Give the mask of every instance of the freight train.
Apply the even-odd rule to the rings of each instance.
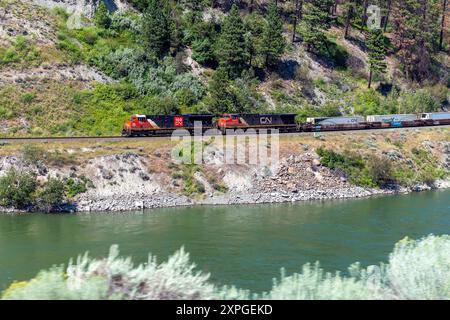
[[[226,114],[218,118],[213,114],[158,115],[133,115],[123,124],[122,135],[130,137],[135,136],[168,135],[180,128],[192,133],[201,126],[201,130],[217,129],[224,133],[228,130],[240,129],[244,130],[253,129],[257,131],[264,129],[277,129],[281,132],[313,132],[375,129],[450,125],[450,112],[439,112],[437,113],[409,114],[383,115],[338,117],[325,117],[307,118],[306,122],[298,122],[295,114]]]

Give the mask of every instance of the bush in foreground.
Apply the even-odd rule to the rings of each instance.
[[[218,288],[208,281],[209,275],[195,270],[195,265],[190,263],[188,254],[181,249],[162,264],[157,264],[155,258],[150,255],[147,263],[135,267],[130,258],[119,258],[117,246],[112,246],[109,257],[99,260],[89,258],[86,254],[78,258],[76,264],[70,263],[66,270],[61,266],[40,272],[35,278],[27,282],[14,282],[3,294],[2,299],[189,299],[284,299],[288,300],[307,299],[450,299],[450,235],[440,237],[431,235],[417,241],[406,239],[399,242],[391,253],[387,264],[362,268],[357,263],[349,267],[349,276],[344,276],[339,273],[325,273],[317,264],[304,266],[301,273],[288,276],[283,275],[279,281],[274,281],[272,291],[260,294],[252,294],[248,291],[228,287]]]

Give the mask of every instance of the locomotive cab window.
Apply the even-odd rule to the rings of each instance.
[[[138,118],[139,122],[146,122],[146,118],[144,117],[140,117]]]

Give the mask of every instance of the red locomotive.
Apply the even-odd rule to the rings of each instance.
[[[123,126],[122,135],[129,136],[146,136],[158,134],[165,134],[170,133],[178,129],[182,129],[187,130],[191,133],[195,130],[198,123],[201,123],[201,128],[203,131],[214,128],[213,121],[215,116],[211,114],[189,114],[185,115],[132,115],[130,119],[126,121]]]

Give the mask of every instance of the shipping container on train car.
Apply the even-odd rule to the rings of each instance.
[[[424,120],[450,120],[450,112],[438,112],[436,113],[424,113],[421,115],[421,119]]]
[[[210,129],[214,127],[213,121],[214,115],[212,114],[189,114],[185,115],[146,115],[147,120],[150,124],[153,130],[167,130],[186,129],[190,130],[196,128],[196,123],[201,125],[204,130]]]
[[[353,125],[354,125],[366,122],[365,121],[364,117],[356,116],[352,117],[325,117],[311,118],[307,118],[307,122],[314,125],[327,126]]]
[[[266,129],[264,128],[270,129],[293,130],[297,129],[297,124],[295,120],[297,114],[226,114],[218,120],[218,128],[222,130],[229,129],[239,129],[237,128],[246,129]]]
[[[367,116],[367,122],[370,123],[376,122],[387,123],[391,123],[402,122],[406,121],[407,122],[414,121],[418,120],[418,116],[414,114],[394,114],[392,115],[377,115]]]

